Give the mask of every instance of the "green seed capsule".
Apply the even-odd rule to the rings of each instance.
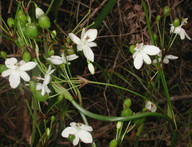
[[[169,16],[171,12],[171,8],[167,6],[166,5],[163,9],[163,12],[164,16]]]
[[[39,26],[42,28],[47,29],[51,27],[51,25],[49,17],[47,15],[43,15],[39,17],[38,22]]]
[[[134,48],[135,50],[135,45],[131,45],[129,48],[130,53],[134,54],[135,52]]]
[[[127,98],[126,98],[123,103],[123,104],[125,108],[129,108],[130,107],[132,103],[131,99]]]
[[[24,24],[26,24],[27,20],[27,17],[24,12],[23,9],[20,9],[17,14],[17,17],[16,17],[18,21],[19,21]]]
[[[25,51],[22,56],[22,59],[27,62],[29,62],[31,59],[31,53],[27,51]]]
[[[38,33],[38,29],[35,23],[30,23],[32,24],[27,25],[25,29],[24,34],[28,37],[33,39],[34,38],[38,35],[39,31]]]
[[[7,19],[7,23],[10,28],[12,28],[14,25],[14,19],[10,17]]]
[[[50,50],[49,48],[48,53],[48,55],[51,56],[53,56],[55,52],[53,51],[55,50]]]
[[[32,93],[36,92],[36,83],[34,81],[30,81],[29,83],[29,87]]]
[[[173,25],[174,27],[178,27],[180,25],[180,21],[177,17],[175,20],[174,18]]]
[[[121,113],[121,116],[124,117],[131,115],[132,115],[133,112],[132,111],[130,108],[124,108]]]
[[[156,22],[159,22],[161,18],[161,16],[159,15],[157,16],[156,17]]]
[[[5,51],[1,51],[0,54],[3,59],[6,59],[7,57],[7,53]]]
[[[72,142],[73,142],[73,141],[75,138],[75,136],[70,134],[68,138],[69,141]]]
[[[109,147],[117,147],[118,143],[119,142],[115,139],[114,139],[110,141],[110,143]]]

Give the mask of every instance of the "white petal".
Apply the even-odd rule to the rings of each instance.
[[[44,82],[42,83],[45,85],[49,84],[51,79],[51,76],[50,75],[46,75],[45,78]]]
[[[159,54],[160,50],[159,48],[153,45],[144,45],[143,48],[143,52],[147,53],[149,55],[155,55]]]
[[[45,85],[42,85],[41,94],[43,96],[44,96],[46,92],[45,89]]]
[[[169,59],[165,57],[163,60],[163,63],[168,64],[169,63]]]
[[[38,63],[32,62],[28,62],[26,63],[22,65],[21,65],[19,69],[24,71],[28,71],[34,68],[37,64]]]
[[[13,72],[15,71],[11,69],[8,69],[2,72],[2,77],[7,77],[8,76]]]
[[[54,64],[55,65],[59,65],[67,62],[63,60],[62,57],[58,56],[52,56],[49,58],[47,59],[51,61],[50,62]]]
[[[83,130],[80,130],[78,134],[82,142],[87,143],[92,143],[93,141],[92,135],[88,132]]]
[[[64,129],[61,134],[63,137],[68,138],[70,134],[72,135],[76,135],[74,134],[78,131],[73,127],[68,127]]]
[[[142,53],[142,57],[146,64],[151,64],[151,60],[149,56],[145,53]]]
[[[187,39],[191,40],[191,39],[185,31],[185,37],[186,35]]]
[[[156,112],[157,108],[156,105],[152,104],[151,112]]]
[[[83,39],[85,34],[85,28],[83,28],[81,34],[81,39]]]
[[[92,130],[93,132],[93,128],[91,126],[83,125],[79,128],[81,128],[83,130],[91,132]]]
[[[94,54],[90,47],[86,46],[85,47],[83,50],[83,52],[86,58],[92,62],[94,62]]]
[[[41,90],[43,86],[43,84],[41,83],[37,83],[36,88],[36,90]]]
[[[13,88],[19,87],[18,86],[20,83],[20,78],[19,73],[15,71],[16,72],[12,72],[9,77],[10,86]]]
[[[182,29],[179,34],[182,41],[183,40],[185,39],[185,31],[186,30]]]
[[[91,47],[96,47],[98,45],[94,42],[88,42],[88,46]]]
[[[89,42],[91,42],[96,39],[97,35],[97,30],[95,29],[89,29],[89,31],[88,29],[83,37],[85,39]]]
[[[83,49],[84,45],[80,44],[78,45],[77,46],[77,51],[83,51]]]
[[[79,57],[75,54],[71,54],[73,55],[68,55],[67,58],[68,61],[71,61],[77,59]]]
[[[26,72],[22,71],[19,72],[21,78],[25,81],[30,81],[30,77],[29,76]]]
[[[143,54],[139,53],[135,56],[134,61],[134,65],[136,69],[140,69],[143,64],[143,60],[142,55]]]
[[[88,68],[91,74],[93,75],[95,73],[95,69],[92,63],[88,63]]]
[[[17,62],[18,62],[16,58],[8,58],[7,60],[6,58],[5,65],[9,68],[13,68]]]
[[[167,58],[171,60],[179,59],[177,58],[179,57],[172,55],[168,55],[164,57]]]
[[[79,142],[79,136],[75,135],[75,137],[73,141],[73,145],[76,146]]]
[[[145,106],[145,107],[147,110],[151,110],[151,105],[153,104],[149,101],[148,101]]]
[[[48,95],[51,91],[48,87],[47,85],[44,85],[44,86],[45,91]]]
[[[80,37],[79,39],[75,34],[71,33],[69,33],[69,36],[72,41],[76,44],[77,44],[77,45],[81,43]]]

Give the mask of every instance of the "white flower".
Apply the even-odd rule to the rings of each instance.
[[[85,57],[92,62],[94,62],[94,54],[92,50],[91,51],[91,47],[95,47],[98,45],[94,42],[92,42],[96,39],[97,35],[97,30],[95,29],[90,29],[85,32],[85,31],[84,27],[81,33],[81,39],[74,34],[73,33],[69,33],[69,36],[74,43],[77,44],[77,51],[83,51]]]
[[[70,134],[71,135],[74,135],[75,137],[73,141],[73,144],[74,146],[78,144],[79,143],[79,139],[80,140],[85,143],[91,143],[93,142],[93,138],[91,134],[89,133],[94,130],[91,128],[93,127],[86,125],[85,125],[81,123],[79,123],[71,122],[70,125],[72,127],[68,127],[63,130],[61,134],[63,137],[68,138]]]
[[[47,59],[51,61],[51,63],[56,64],[54,65],[59,65],[64,63],[65,65],[67,62],[67,61],[71,61],[76,59],[79,57],[75,54],[69,55],[65,57],[64,53],[62,53],[60,58],[60,56],[52,56],[49,58]],[[69,62],[67,63],[71,64]]]
[[[178,59],[178,57],[173,55],[165,55],[164,59],[163,57],[163,62],[164,64],[168,64],[169,62],[169,60],[174,60]],[[162,60],[162,55],[161,51],[158,55],[159,56],[158,59],[160,63]],[[157,60],[155,59],[154,58],[153,63],[157,63]]]
[[[172,26],[174,25],[172,23],[171,26],[170,33],[174,33],[180,35],[181,40],[185,39],[186,36],[190,41],[191,39],[182,27],[184,25],[187,23],[187,19],[189,18],[184,18],[186,19],[183,19],[180,26],[176,27]]]
[[[95,73],[95,69],[92,63],[88,63],[88,68],[91,74],[93,75]]]
[[[41,8],[37,7],[35,9],[35,14],[37,19],[41,17],[43,14],[44,16],[44,12]]]
[[[21,78],[25,81],[30,81],[30,79],[29,75],[25,72],[28,71],[34,68],[37,64],[38,63],[32,62],[27,62],[26,64],[26,62],[22,60],[19,63],[18,60],[15,58],[7,58],[5,62],[5,64],[8,69],[2,72],[2,76],[5,77],[9,76],[9,82],[11,87],[14,88],[18,87],[18,86],[20,83]]]
[[[44,77],[45,78],[38,77],[39,80],[43,80],[43,83],[37,83],[36,88],[36,90],[41,90],[41,95],[44,96],[46,92],[48,94],[51,92],[47,85],[50,83],[51,77],[50,75],[56,70],[51,70],[51,66],[49,66],[47,71]]]
[[[145,106],[146,109],[152,112],[156,112],[157,109],[156,104],[155,106],[152,102],[148,101],[147,102]]]
[[[157,55],[160,51],[161,50],[157,47],[153,45],[143,45],[143,43],[140,43],[139,45],[138,43],[134,49],[136,51],[133,55],[134,63],[134,65],[136,69],[140,69],[143,64],[143,60],[146,64],[151,64],[151,60],[149,56],[150,55]]]

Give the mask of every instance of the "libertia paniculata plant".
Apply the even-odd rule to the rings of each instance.
[[[116,122],[116,135],[109,143],[110,147],[120,146],[127,134],[134,130],[136,134],[135,144],[137,145],[140,134],[142,133],[145,122],[148,117],[154,118],[155,117],[167,121],[172,133],[171,146],[175,146],[177,131],[177,124],[170,97],[165,74],[164,73],[164,65],[179,58],[175,55],[170,55],[169,52],[177,36],[179,36],[181,40],[186,39],[191,39],[182,27],[187,23],[187,18],[180,20],[177,18],[172,22],[166,22],[172,10],[167,6],[163,8],[163,14],[156,17],[156,22],[157,34],[153,33],[149,19],[146,3],[142,0],[141,3],[145,12],[146,22],[151,40],[149,45],[144,42],[137,42],[128,48],[133,55],[132,66],[137,70],[151,79],[146,86],[148,90],[144,93],[132,90],[127,87],[123,87],[118,85],[100,81],[92,81],[81,76],[77,76],[73,74],[72,64],[79,64],[79,57],[84,58],[87,64],[85,68],[89,71],[91,75],[94,75],[99,67],[95,59],[93,48],[97,48],[97,37],[100,31],[95,28],[100,24],[101,20],[96,21],[85,28],[80,28],[80,26],[88,16],[90,12],[86,15],[73,30],[63,31],[56,22],[52,22],[48,16],[48,12],[52,6],[51,4],[46,12],[39,7],[35,2],[29,1],[27,4],[23,2],[18,2],[17,10],[15,14],[14,18],[8,18],[6,23],[1,17],[4,25],[0,27],[3,31],[2,35],[16,45],[19,55],[17,56],[11,56],[4,51],[1,51],[1,58],[3,58],[6,64],[1,64],[1,76],[8,80],[9,84],[12,89],[17,89],[24,93],[30,91],[31,99],[26,99],[25,102],[32,119],[32,133],[30,143],[31,146],[46,146],[54,135],[54,122],[59,120],[59,131],[62,137],[67,138],[74,146],[86,143],[96,147],[97,145],[94,141],[94,126],[90,126],[87,118],[109,122]],[[132,111],[132,100],[126,97],[122,102],[122,110],[119,116],[107,116],[90,112],[83,107],[83,100],[80,88],[89,84],[112,87],[118,90],[129,92],[135,96],[142,98],[143,102],[143,108],[138,112]],[[167,106],[166,107],[167,111],[156,103],[152,96],[157,88],[163,90]],[[77,111],[81,117],[81,122],[76,122],[70,115],[70,111]],[[50,117],[38,122],[37,114]],[[56,30],[60,30],[64,39],[60,41]],[[170,29],[169,36],[165,35],[165,30],[167,24]],[[116,2],[110,1],[107,5],[112,8]],[[56,115],[52,115],[55,109],[61,111]],[[108,14],[108,10],[104,9],[101,13]],[[33,15],[29,12],[34,7]],[[139,78],[135,73],[130,73],[134,76]],[[73,107],[69,109],[70,103]],[[53,29],[52,24],[57,28]],[[67,123],[70,119],[71,123]],[[46,104],[43,107],[42,103]]]

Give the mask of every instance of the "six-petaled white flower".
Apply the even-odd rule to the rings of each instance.
[[[93,138],[91,134],[89,133],[94,130],[91,128],[93,127],[86,125],[85,125],[81,123],[79,123],[71,122],[70,125],[72,127],[68,127],[63,130],[61,134],[63,137],[68,138],[70,134],[71,135],[74,135],[75,137],[73,141],[73,144],[74,146],[78,144],[79,143],[79,139],[80,140],[85,143],[91,143],[93,142]]]
[[[151,60],[149,56],[149,55],[153,56],[151,55],[157,55],[160,51],[161,50],[157,47],[153,45],[143,45],[143,43],[139,43],[141,44],[137,44],[135,48],[134,47],[135,53],[133,54],[134,64],[134,65],[136,69],[140,69],[142,67],[143,63],[143,61],[147,64],[151,64]]]
[[[178,57],[173,55],[165,55],[164,59],[163,57],[163,62],[164,64],[168,64],[169,62],[169,60],[174,60],[178,59]],[[162,60],[162,55],[161,51],[158,55],[159,56],[158,59],[160,63]],[[157,60],[155,59],[154,58],[153,63],[157,63]]]
[[[152,112],[156,112],[157,108],[155,104],[154,105],[151,101],[147,101],[146,105],[145,106],[146,109]]]
[[[71,61],[76,59],[79,57],[75,54],[69,55],[65,57],[64,53],[62,53],[60,58],[60,56],[52,56],[49,58],[47,59],[51,61],[51,63],[55,64],[56,65],[60,65],[64,63],[65,65],[67,62],[67,61]],[[67,63],[71,64],[69,62]]]
[[[5,64],[8,69],[2,72],[2,76],[5,77],[9,76],[9,82],[11,87],[14,88],[18,87],[19,83],[20,85],[21,78],[25,81],[30,81],[30,79],[29,75],[25,72],[31,70],[38,64],[34,62],[27,62],[26,64],[26,62],[22,60],[18,62],[19,61],[15,58],[7,58],[5,62]]]
[[[51,75],[55,70],[56,69],[52,70],[51,71],[51,66],[49,66],[47,71],[44,77],[45,78],[38,77],[39,80],[43,80],[43,83],[37,83],[36,88],[36,90],[41,90],[41,94],[43,97],[46,93],[49,94],[51,92],[49,88],[48,89],[48,84],[49,84],[51,79]]]
[[[91,51],[91,47],[95,47],[98,45],[94,42],[92,42],[96,39],[97,35],[97,30],[95,29],[90,29],[86,31],[85,32],[85,28],[84,27],[81,33],[81,38],[77,37],[74,33],[69,33],[69,36],[72,41],[76,44],[77,44],[77,51],[83,51],[85,57],[92,62],[94,62],[94,54],[92,50]]]
[[[189,18],[184,18],[186,19],[183,19],[180,26],[176,27],[172,26],[174,25],[172,23],[171,26],[170,33],[174,33],[180,35],[181,40],[185,39],[186,36],[190,41],[191,39],[182,27],[184,25],[187,23],[187,19]]]
[[[41,8],[37,7],[35,9],[35,14],[37,19],[41,17],[43,14],[44,16],[44,12]]]

